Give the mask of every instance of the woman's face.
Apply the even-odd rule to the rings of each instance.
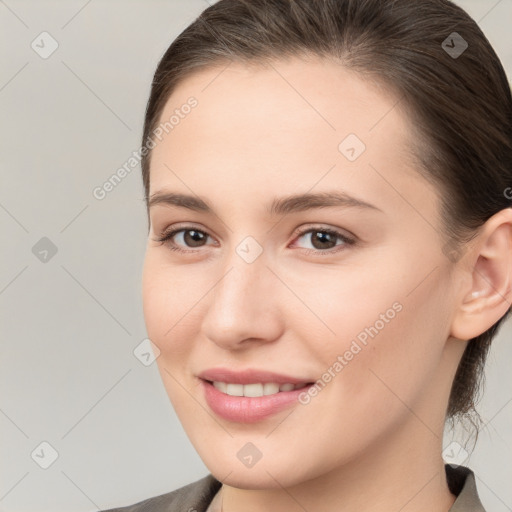
[[[167,392],[188,436],[210,471],[230,485],[252,488],[288,486],[382,455],[388,458],[423,456],[439,446],[449,389],[464,342],[449,339],[455,294],[450,262],[441,249],[438,194],[418,173],[406,147],[413,130],[392,96],[351,72],[325,61],[296,59],[263,68],[233,64],[199,72],[182,82],[169,99],[160,122],[172,121],[158,131],[152,155],[150,187],[150,229],[143,272],[143,307],[148,335],[160,352],[157,362]],[[174,229],[179,232],[162,244],[156,238]],[[285,383],[294,384],[294,391],[277,391]],[[170,194],[189,196],[189,200],[172,201]],[[214,386],[205,380],[229,383]]]

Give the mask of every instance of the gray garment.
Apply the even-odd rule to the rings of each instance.
[[[223,484],[210,474],[198,480],[171,492],[147,499],[130,506],[99,511],[100,512],[207,512],[210,504]],[[485,512],[477,492],[474,473],[468,467],[445,464],[445,469],[450,492],[457,497],[449,512]],[[217,510],[220,504],[218,498],[215,503]]]

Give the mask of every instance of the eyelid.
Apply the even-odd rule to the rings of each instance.
[[[304,227],[297,228],[293,236],[298,237],[296,236],[301,236],[307,233],[312,231],[325,232],[330,232],[335,233],[341,237],[348,239],[353,239],[354,241],[357,237],[349,231],[345,229],[335,227],[327,226],[323,226],[319,224],[315,224]]]
[[[342,240],[342,244],[337,244],[333,247],[325,250],[300,248],[308,254],[322,254],[327,255],[336,253],[343,249],[344,246],[348,246],[355,245],[357,241],[357,237],[350,232],[339,228],[328,227],[319,225],[312,225],[299,228],[293,233],[294,241],[306,234],[312,232],[326,232],[331,234]],[[167,243],[170,249],[185,253],[197,253],[203,246],[196,248],[183,248],[177,244],[171,243],[171,239],[179,233],[194,230],[206,235],[206,237],[214,238],[207,230],[200,228],[188,223],[178,223],[163,230],[160,235],[153,239],[154,241],[161,242],[162,245]],[[335,249],[338,247],[343,247],[340,249]]]
[[[192,231],[192,230],[200,232],[210,238],[214,238],[207,230],[193,225],[188,223],[182,223],[184,224],[177,223],[179,224],[174,224],[162,230],[160,234],[153,238],[154,241],[159,242],[163,245],[168,244],[173,249],[180,250],[185,253],[192,252],[198,252],[196,251],[202,248],[200,247],[196,249],[193,248],[183,249],[172,246],[175,244],[170,243],[171,239],[179,233],[181,232]]]
[[[337,244],[333,247],[326,250],[302,248],[302,251],[304,251],[308,254],[323,255],[327,256],[336,254],[341,251],[347,246],[356,245],[357,237],[351,233],[349,235],[339,228],[326,227],[318,225],[300,228],[299,228],[294,236],[294,240],[303,236],[308,233],[321,232],[325,232],[331,234],[342,241],[342,244]]]

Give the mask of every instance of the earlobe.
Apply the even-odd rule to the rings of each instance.
[[[451,336],[463,340],[468,340],[478,336],[487,330],[505,315],[511,306],[512,296],[512,208],[507,208],[497,213],[487,221],[482,230],[474,247],[466,256],[476,260],[472,272],[469,289],[465,289],[452,322]]]

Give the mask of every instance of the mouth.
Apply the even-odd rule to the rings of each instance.
[[[290,383],[258,382],[245,384],[228,382],[207,380],[200,378],[205,400],[210,410],[217,416],[234,423],[254,423],[262,421],[284,410],[298,405],[300,395],[308,390],[315,382]]]
[[[287,392],[304,388],[313,383],[312,382],[296,383],[283,383],[283,384],[272,382],[243,384],[218,381],[211,381],[205,380],[211,385],[220,392],[227,395],[235,397],[249,397],[254,398],[273,395],[284,392]]]

